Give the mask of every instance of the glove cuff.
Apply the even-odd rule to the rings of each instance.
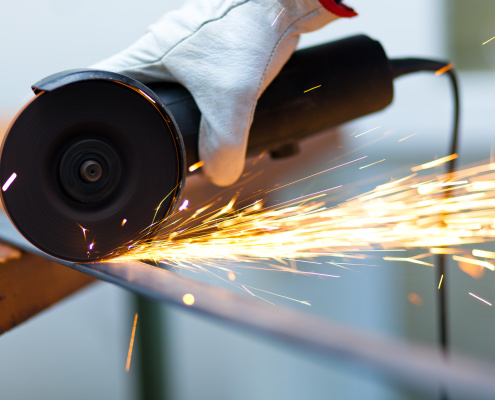
[[[349,18],[354,17],[358,15],[352,8],[345,5],[346,4],[339,3],[339,4],[334,0],[319,0],[323,7],[327,9],[327,10],[335,15],[340,17]]]

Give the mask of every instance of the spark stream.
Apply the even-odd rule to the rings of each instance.
[[[288,266],[284,260],[309,259],[320,256],[330,256],[340,258],[365,258],[360,252],[379,249],[430,248],[430,253],[455,254],[448,248],[464,244],[487,242],[495,239],[495,164],[486,164],[461,170],[449,175],[419,176],[431,163],[411,169],[418,172],[397,180],[378,186],[373,190],[348,200],[335,207],[327,206],[327,199],[334,188],[263,209],[261,200],[255,201],[234,211],[235,196],[225,207],[211,211],[216,205],[211,204],[196,211],[191,217],[181,220],[179,212],[170,218],[158,234],[151,240],[138,240],[130,246],[117,252],[115,261],[138,260],[151,260],[181,267],[196,267],[200,264],[237,261],[244,262],[277,260]],[[447,162],[451,157],[441,161]]]

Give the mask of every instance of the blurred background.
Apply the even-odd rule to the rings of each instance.
[[[323,360],[180,310],[157,305],[160,340],[152,339],[156,347],[154,360],[147,360],[149,374],[158,374],[165,386],[162,399],[328,399],[437,399],[439,392],[426,393],[403,387],[356,366]],[[0,399],[137,399],[141,397],[139,349],[134,352],[130,372],[126,372],[125,365],[136,305],[136,296],[115,286],[98,281],[0,337]],[[495,41],[481,45],[494,36],[495,4],[492,0],[417,0],[412,2],[388,0],[348,0],[361,16],[339,21],[301,39],[300,48],[363,32],[381,42],[390,57],[419,56],[452,60],[460,72],[462,109],[461,164],[489,159],[494,139]],[[138,3],[128,0],[89,0],[82,2],[20,0],[2,4],[0,16],[0,52],[3,61],[0,97],[0,129],[4,133],[10,120],[29,98],[31,84],[48,75],[62,70],[88,66],[121,50],[138,38],[158,16],[181,5],[179,0],[144,0]],[[305,143],[300,156],[280,162],[263,159],[258,168],[271,169],[262,184],[268,186],[317,172],[337,158],[339,145],[354,152],[355,158],[362,155],[386,161],[365,170],[350,169],[325,175],[307,185],[280,192],[272,201],[286,200],[311,191],[354,181],[354,196],[386,180],[406,175],[409,167],[447,155],[451,130],[452,99],[448,79],[430,74],[418,74],[396,81],[394,103],[388,109]],[[328,266],[325,272],[342,276],[338,279],[238,270],[238,278],[252,286],[312,303],[311,307],[267,295],[268,301],[322,316],[395,339],[431,344],[437,341],[435,270],[428,266],[379,261],[346,269]],[[490,340],[495,332],[494,310],[468,296],[469,290],[495,302],[494,279],[489,273],[477,280],[453,264],[447,266],[452,280],[449,288],[450,330],[453,350],[495,363],[495,349]],[[221,287],[223,283],[203,273],[187,275]],[[376,131],[358,138],[350,137],[351,132],[363,132],[378,127]],[[136,341],[143,334],[138,323]],[[194,184],[208,186],[197,177]],[[397,140],[413,134],[406,142]]]

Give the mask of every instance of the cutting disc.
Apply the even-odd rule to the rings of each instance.
[[[11,220],[24,237],[41,250],[55,257],[75,262],[94,261],[111,257],[115,251],[128,247],[138,238],[153,234],[161,221],[168,216],[178,200],[184,177],[184,157],[180,136],[173,120],[152,92],[146,92],[140,84],[133,85],[128,78],[119,81],[117,75],[113,74],[113,79],[95,79],[75,81],[48,91],[41,91],[19,114],[12,124],[3,143],[0,167],[3,203]]]

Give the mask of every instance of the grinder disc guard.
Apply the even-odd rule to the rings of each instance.
[[[100,71],[88,71],[73,75],[50,87],[50,83],[36,87],[38,94],[22,111],[12,124],[4,140],[0,162],[0,176],[3,202],[10,219],[24,237],[41,250],[55,257],[75,262],[88,262],[110,257],[115,250],[125,248],[140,236],[154,234],[161,220],[168,216],[177,202],[183,184],[185,164],[182,141],[175,123],[159,99],[142,84],[124,76]]]

